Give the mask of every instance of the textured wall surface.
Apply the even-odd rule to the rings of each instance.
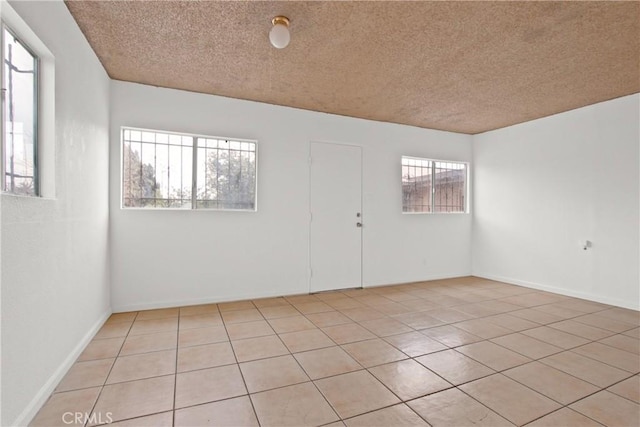
[[[465,161],[471,159],[471,136],[369,121],[187,92],[113,81],[111,96],[111,201],[112,299],[114,311],[282,294],[305,293],[309,291],[309,141],[335,142],[362,146],[363,152],[363,281],[365,286],[468,275],[470,271],[471,214],[435,215],[402,215],[401,155]],[[258,212],[120,210],[120,126],[128,126],[258,140]]]
[[[639,217],[640,95],[632,95],[519,125],[474,136],[474,211],[473,234],[473,274],[481,276],[637,309],[640,303],[639,259],[640,255]],[[584,240],[592,240],[593,246],[585,251],[580,244]]]
[[[26,425],[55,386],[92,332],[110,311],[108,257],[108,129],[109,79],[63,3],[56,2],[11,2],[12,6],[53,53],[56,62],[55,179],[55,197],[44,199],[2,195],[2,290],[2,425]]]

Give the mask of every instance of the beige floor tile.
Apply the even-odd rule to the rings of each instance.
[[[315,381],[316,385],[338,414],[343,419],[351,417],[398,403],[400,402],[396,396],[392,394],[389,390],[367,371],[357,371]]]
[[[288,303],[292,304],[296,304],[309,303],[321,301],[316,295],[312,295],[308,294],[307,295],[301,294],[302,295],[298,295],[286,296],[284,297]]]
[[[78,412],[84,414],[90,414],[93,407],[100,392],[100,387],[78,390],[53,394],[47,401],[39,411],[29,425],[34,427],[71,426],[83,426],[85,421],[84,419],[76,421],[73,415],[67,415]]]
[[[513,316],[532,321],[541,325],[546,325],[551,323],[558,322],[564,319],[560,317],[549,313],[547,313],[529,308],[510,312],[509,314]]]
[[[567,351],[562,353],[556,354],[540,360],[543,363],[560,370],[595,385],[602,387],[607,387],[628,377],[629,373],[595,360],[578,354],[571,351]]]
[[[376,338],[376,336],[358,324],[350,323],[349,324],[339,325],[322,328],[323,331],[334,341],[339,344],[343,344]]]
[[[533,362],[503,372],[503,374],[564,405],[567,405],[599,390],[599,388],[593,385],[551,367],[538,362]]]
[[[426,336],[419,332],[411,332],[403,334],[390,336],[383,338],[389,343],[411,357],[415,357],[447,349],[446,346]]]
[[[254,309],[257,307],[250,301],[234,301],[232,302],[218,303],[218,308],[220,312],[225,312],[230,311],[250,309]]]
[[[542,326],[537,328],[522,331],[523,334],[544,342],[548,343],[566,350],[583,345],[589,342],[589,340],[563,331],[546,326]]]
[[[488,341],[483,341],[456,348],[457,351],[497,371],[501,371],[507,369],[530,362],[532,360],[515,352]]]
[[[258,427],[258,422],[248,395],[235,398],[181,409],[175,411],[175,427],[208,427],[229,426]]]
[[[608,391],[633,401],[640,404],[640,376],[637,375],[614,385],[608,388]]]
[[[230,325],[230,324],[246,322],[260,320],[265,320],[259,310],[255,308],[250,309],[227,311],[223,311],[221,314],[225,324]]]
[[[400,322],[390,318],[383,318],[379,319],[374,319],[360,322],[360,325],[364,327],[379,337],[383,337],[405,333],[414,331],[410,327]]]
[[[147,334],[162,332],[167,332],[176,331],[178,327],[178,317],[174,318],[166,318],[146,320],[136,320],[133,324],[129,333],[129,336]]]
[[[469,427],[473,426],[498,427],[513,427],[513,424],[478,402],[457,389],[449,389],[407,403],[410,407],[420,415],[433,427]]]
[[[624,335],[638,339],[640,339],[640,326],[639,328],[635,328],[625,332],[622,334]]]
[[[295,316],[286,317],[282,318],[270,319],[268,321],[271,326],[278,334],[305,330],[316,329],[316,326],[312,323],[305,317],[301,315],[297,315]]]
[[[604,339],[600,341],[603,344],[622,350],[632,353],[637,355],[640,354],[640,340],[626,335],[619,334]]]
[[[566,407],[545,416],[526,425],[528,427],[600,427],[602,425],[581,414]]]
[[[329,312],[310,314],[306,316],[312,323],[318,327],[323,327],[332,326],[349,323],[353,321],[341,313],[336,311]]]
[[[640,372],[640,355],[624,351],[619,349],[595,342],[571,350],[576,353],[577,353],[610,365],[627,371],[634,374]]]
[[[178,372],[183,372],[232,364],[237,363],[232,349],[230,343],[224,342],[211,344],[182,348],[178,349],[178,364],[177,366]]]
[[[452,385],[417,362],[413,360],[404,360],[370,368],[369,371],[401,399],[404,401],[416,398],[452,387]]]
[[[432,371],[436,373],[451,383],[457,385],[493,374],[493,370],[454,350],[448,350],[430,354],[414,359]]]
[[[105,414],[111,412],[113,421],[121,420],[153,414],[173,409],[174,387],[175,378],[173,375],[158,377],[104,386],[93,412]]]
[[[446,323],[438,319],[427,314],[427,312],[415,312],[393,316],[394,319],[399,321],[415,329],[422,329],[429,328],[442,325],[442,324]]]
[[[361,322],[361,321],[377,319],[386,317],[387,316],[383,313],[370,307],[358,307],[354,308],[344,309],[339,310],[347,317],[356,322]]]
[[[408,307],[400,303],[396,302],[391,302],[389,303],[376,305],[374,306],[376,310],[388,316],[390,316],[408,313],[415,312],[416,310]]]
[[[295,307],[287,303],[286,305],[272,306],[259,308],[259,310],[265,319],[273,319],[292,316],[296,316],[301,314]]]
[[[570,408],[587,416],[607,426],[636,426],[640,425],[640,405],[627,399],[621,397],[607,391],[602,391],[573,404]]]
[[[616,333],[610,331],[571,320],[564,321],[550,324],[547,326],[590,340],[600,340]]]
[[[269,298],[264,298],[260,299],[252,300],[252,302],[255,306],[255,307],[259,309],[268,307],[283,306],[290,305],[284,297],[273,297]]]
[[[558,409],[562,406],[542,395],[500,374],[496,374],[461,386],[461,390],[468,394],[483,404],[515,424],[522,425],[534,420]]]
[[[314,329],[312,330],[307,330],[281,334],[279,336],[291,353],[295,353],[305,351],[321,348],[334,346],[336,344],[319,329]]]
[[[578,316],[584,315],[584,312],[582,311],[571,309],[563,306],[557,305],[555,303],[551,304],[534,307],[533,309],[546,313],[554,315],[563,319],[567,319],[574,318]]]
[[[213,303],[211,304],[206,304],[187,306],[180,308],[180,317],[195,315],[212,314],[219,313],[217,304]]]
[[[453,308],[437,308],[425,312],[430,316],[440,320],[446,323],[451,323],[463,321],[472,319],[477,316],[457,310]]]
[[[484,339],[461,329],[459,329],[452,325],[444,325],[442,326],[420,330],[421,333],[440,342],[449,347],[455,347],[468,344],[484,340]]]
[[[173,411],[169,411],[162,413],[140,417],[108,424],[109,427],[113,426],[120,427],[173,427]]]
[[[240,340],[232,341],[233,348],[238,362],[243,362],[288,354],[288,350],[277,336],[267,336]]]
[[[502,301],[524,307],[532,307],[552,303],[558,300],[555,295],[552,295],[541,293],[534,292],[521,295],[512,296],[499,299]]]
[[[122,356],[172,349],[176,348],[177,344],[177,333],[173,331],[171,332],[166,332],[141,335],[129,336],[125,341],[120,354]]]
[[[368,296],[358,297],[354,298],[368,306],[373,307],[390,303],[392,301],[382,296],[378,295],[366,295]]]
[[[581,316],[574,319],[577,322],[585,324],[617,333],[625,332],[638,326],[637,323],[629,323],[617,320],[612,319],[594,314],[590,314],[588,315]]]
[[[305,373],[294,358],[290,355],[277,357],[249,362],[241,363],[240,366],[249,393],[253,393],[309,381],[309,377]]]
[[[118,322],[114,323],[105,323],[101,328],[95,335],[94,340],[101,339],[121,337],[126,337],[129,332],[131,328],[131,324],[128,322]]]
[[[466,304],[460,305],[455,307],[455,309],[461,312],[468,314],[473,318],[481,317],[485,317],[501,313],[500,311],[489,308],[477,303],[473,303],[471,304]]]
[[[380,339],[371,339],[373,340],[362,341],[346,344],[341,347],[346,351],[357,361],[364,367],[369,367],[400,360],[406,359],[408,356],[401,352],[391,345]]]
[[[176,350],[163,351],[120,357],[116,361],[106,383],[110,384],[172,374],[175,374],[176,360]]]
[[[138,313],[139,312],[126,312],[122,313],[114,313],[108,318],[107,322],[111,323],[124,322],[132,323],[135,319]]]
[[[168,318],[177,318],[179,315],[179,308],[167,308],[163,309],[159,309],[140,311],[137,316],[135,320],[146,320]]]
[[[486,339],[497,338],[495,337],[511,334],[511,330],[494,324],[484,319],[475,319],[467,321],[461,322],[452,325],[457,328],[462,329],[472,334],[480,337]]]
[[[582,312],[587,313],[599,312],[605,309],[607,309],[612,306],[596,302],[580,299],[574,298],[570,298],[556,303],[557,306],[565,307]]]
[[[261,427],[280,427],[317,426],[333,422],[339,419],[334,411],[312,383],[304,383],[250,395]]]
[[[275,333],[266,320],[260,320],[258,321],[254,321],[227,325],[227,332],[231,340],[251,338],[270,335],[274,335]]]
[[[494,343],[530,358],[533,359],[537,359],[561,352],[563,349],[544,342],[523,334],[521,333],[515,333],[490,340]]]
[[[105,385],[104,384],[115,360],[114,358],[82,362],[75,362],[60,382],[56,388],[56,392],[68,391]]]
[[[618,307],[614,307],[595,313],[598,316],[605,317],[614,320],[631,324],[640,325],[640,311],[622,308]]]
[[[358,308],[365,307],[364,304],[352,298],[344,298],[325,302],[333,308],[337,310],[343,310],[353,308]]]
[[[345,420],[347,427],[385,427],[389,426],[400,427],[417,427],[421,426],[428,427],[428,424],[405,404],[400,404]]]
[[[202,314],[183,316],[180,318],[179,329],[182,330],[207,327],[222,326],[223,322],[220,313],[210,313],[208,314]]]
[[[484,319],[494,324],[505,328],[515,332],[519,332],[533,328],[540,327],[537,323],[508,314],[497,314],[499,315],[489,316]]]
[[[236,364],[177,374],[176,379],[175,409],[211,402],[247,394],[243,379],[238,367]]]
[[[77,361],[85,361],[111,358],[115,358],[119,353],[124,341],[124,337],[115,338],[92,340],[78,358]]]
[[[183,330],[179,331],[178,345],[180,348],[184,347],[207,344],[228,341],[229,339],[224,326],[212,326],[214,327],[191,329]]]
[[[294,356],[312,380],[362,369],[360,365],[340,347],[335,346],[327,348],[294,354]]]
[[[304,303],[294,304],[294,307],[300,312],[305,315],[325,312],[334,311],[334,309],[330,306],[325,303],[320,301]]]
[[[408,308],[413,311],[423,311],[441,308],[445,307],[445,305],[437,303],[429,298],[430,299],[422,299],[420,298],[415,300],[402,301],[400,304]],[[440,297],[446,297],[441,295],[440,295]]]

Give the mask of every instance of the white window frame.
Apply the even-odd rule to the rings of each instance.
[[[27,197],[31,199],[54,198],[55,194],[55,59],[52,53],[11,6],[4,0],[0,0],[0,19],[2,30],[0,34],[0,49],[4,61],[4,30],[5,26],[12,35],[17,38],[26,49],[35,56],[37,65],[36,100],[34,119],[34,178],[35,194],[27,196],[9,192],[4,190],[5,169],[5,128],[4,106],[2,110],[2,117],[0,121],[0,151],[2,163],[0,169],[2,180],[1,195],[6,196]],[[4,86],[4,63],[0,70],[0,81]]]
[[[413,215],[451,215],[468,214],[470,213],[469,192],[470,168],[470,162],[451,160],[445,160],[423,157],[402,155],[400,160],[401,180],[400,184],[401,190],[401,196],[403,192],[402,187],[402,182],[403,178],[402,173],[403,159],[410,159],[431,162],[432,184],[434,181],[435,169],[434,165],[436,162],[443,163],[448,163],[461,164],[465,165],[464,197],[464,206],[462,211],[450,212],[434,212],[435,202],[435,185],[432,185],[431,194],[431,211],[404,211],[402,203],[400,207],[402,214]]]
[[[209,135],[144,128],[128,126],[120,126],[120,209],[125,210],[164,211],[185,211],[244,212],[257,212],[258,208],[258,185],[259,145],[257,140],[242,138],[213,136]],[[194,139],[192,147],[193,153],[192,179],[191,184],[192,191],[191,198],[191,208],[161,207],[129,207],[124,205],[124,134],[125,130],[134,131],[158,133],[190,137]],[[198,207],[196,190],[197,188],[197,167],[198,145],[198,138],[232,141],[252,143],[255,147],[255,158],[254,205],[253,209],[234,209],[210,207]]]

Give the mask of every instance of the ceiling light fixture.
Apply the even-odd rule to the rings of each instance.
[[[269,33],[269,38],[271,43],[275,48],[282,49],[288,46],[290,39],[289,24],[290,22],[288,18],[284,16],[277,16],[272,19],[273,26]]]

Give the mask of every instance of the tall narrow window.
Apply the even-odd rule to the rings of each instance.
[[[38,59],[27,46],[20,41],[7,26],[2,24],[2,44],[4,63],[3,69],[2,108],[4,134],[2,151],[3,157],[3,190],[15,194],[35,196],[39,194],[38,181],[37,133],[38,89]]]
[[[122,135],[122,170],[122,207],[242,210],[256,210],[256,141],[236,140],[125,128]]]
[[[403,212],[444,213],[466,212],[467,176],[467,163],[440,161],[402,156],[402,178]]]

